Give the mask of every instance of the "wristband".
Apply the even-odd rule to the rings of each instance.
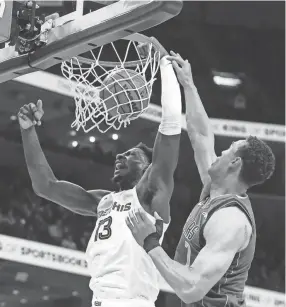
[[[177,135],[181,133],[181,118],[182,108],[180,87],[171,62],[165,58],[162,58],[160,63],[161,79],[162,87],[161,96],[162,112],[162,116],[161,123],[159,127],[159,132],[165,135]]]
[[[143,246],[144,250],[148,253],[153,249],[159,246],[160,246],[158,233],[156,232],[153,233],[149,235],[144,239],[144,243]]]

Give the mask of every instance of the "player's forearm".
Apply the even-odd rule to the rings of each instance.
[[[211,123],[209,118],[206,112],[199,95],[197,89],[193,83],[189,83],[188,85],[184,86],[185,99],[186,103],[186,113],[187,129],[190,138],[193,142],[195,137],[199,135],[212,137],[213,133]]]
[[[32,181],[33,187],[35,191],[40,193],[42,189],[43,189],[48,185],[50,181],[56,180],[55,176],[48,163],[40,145],[38,137],[34,127],[25,130],[21,128],[22,139],[24,151],[25,158],[28,169],[29,174]]]
[[[195,302],[201,299],[201,293],[197,290],[196,285],[199,279],[193,273],[193,276],[190,268],[179,263],[171,259],[161,247],[156,247],[148,253],[152,259],[156,267],[162,276],[175,292],[180,299],[186,303],[190,303]]]
[[[178,161],[180,136],[181,132],[181,112],[182,114],[181,95],[179,85],[171,63],[165,58],[161,59],[160,67],[162,87],[161,103],[162,105],[162,116],[161,123],[159,127],[159,131],[154,144],[153,160],[153,164],[159,164],[164,167],[163,174],[166,168],[172,175],[175,169]]]
[[[162,116],[161,123],[159,127],[160,132],[165,135],[177,135],[181,133],[181,115],[182,111],[181,94],[179,84],[172,66],[171,62],[164,57],[161,61],[160,67],[162,87],[161,101],[162,107]]]

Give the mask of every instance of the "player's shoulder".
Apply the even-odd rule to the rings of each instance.
[[[204,233],[203,234],[206,241],[211,240],[215,242],[217,240],[221,240],[224,242],[232,242],[237,247],[238,251],[244,250],[248,245],[250,241],[251,237],[253,233],[253,229],[252,225],[250,221],[242,210],[237,207],[227,207],[221,209],[217,211],[211,216],[204,229]]]
[[[98,202],[97,211],[98,217],[100,213],[105,214],[107,209],[108,210],[111,207],[113,203],[112,192],[107,190],[89,190],[88,193],[90,193]]]
[[[213,219],[224,220],[225,223],[232,223],[236,224],[241,223],[249,223],[249,214],[248,210],[250,202],[247,195],[241,196],[234,194],[226,194],[215,197],[211,202],[211,206],[213,213],[212,215]]]
[[[216,207],[216,206],[223,207],[228,207],[237,205],[240,206],[247,206],[250,202],[248,196],[246,195],[243,197],[240,196],[235,194],[224,194],[226,195],[222,195],[212,198],[214,199],[210,199],[212,205]]]
[[[209,219],[204,229],[204,235],[208,233],[219,233],[238,234],[247,234],[250,236],[252,232],[252,226],[249,219],[243,211],[238,207],[233,206],[231,207],[226,207],[219,210],[215,211]]]
[[[244,221],[248,221],[248,219],[246,215],[239,207],[235,206],[230,206],[228,207],[224,207],[220,209],[215,211],[212,215],[210,219],[216,222],[223,222],[225,225],[226,223],[230,224],[234,223],[235,224],[240,224],[246,222]]]
[[[88,193],[92,196],[99,201],[101,201],[103,197],[104,197],[110,194],[112,192],[108,190],[97,189],[95,190],[88,190]]]

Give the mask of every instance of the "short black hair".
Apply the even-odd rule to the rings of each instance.
[[[250,186],[253,186],[264,182],[271,177],[275,169],[275,157],[270,147],[263,141],[253,136],[249,136],[246,140],[248,144],[238,150],[238,156],[242,157],[243,164],[242,169],[240,175],[243,181]]]
[[[141,142],[134,147],[134,148],[138,148],[142,150],[147,158],[150,165],[152,162],[153,150],[154,149],[147,146],[147,145]]]

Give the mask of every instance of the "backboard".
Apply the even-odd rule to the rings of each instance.
[[[60,63],[74,56],[79,55],[92,49],[131,35],[131,34],[143,31],[160,24],[179,14],[183,5],[183,1],[179,0],[171,1],[165,1],[145,0],[141,1],[123,0],[117,2],[111,1],[93,1],[106,5],[101,8],[85,15],[82,14],[83,10],[83,0],[77,1],[77,8],[75,12],[68,14],[56,19],[54,28],[49,32],[47,44],[34,52],[28,54],[20,55],[16,52],[14,46],[7,46],[0,50],[0,83],[4,82],[37,70],[44,70],[52,66]]]

